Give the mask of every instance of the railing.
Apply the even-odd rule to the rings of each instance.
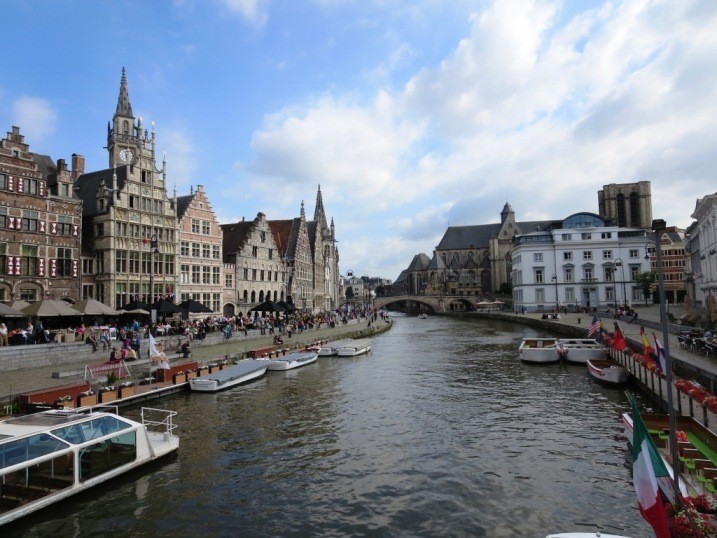
[[[177,414],[177,412],[168,410],[153,408],[143,407],[141,411],[141,419],[142,423],[148,431],[155,431],[160,433],[171,434],[177,426],[173,421],[173,419]],[[159,419],[153,418],[154,415],[160,415],[164,418]]]

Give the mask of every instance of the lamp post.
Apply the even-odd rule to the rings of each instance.
[[[624,273],[624,268],[623,261],[621,258],[617,258],[613,261],[615,262],[615,267],[621,267],[621,277],[623,293],[623,305],[627,308],[627,302],[625,282]]]
[[[159,252],[158,245],[157,235],[156,233],[151,236],[151,239],[149,240],[150,248],[150,260],[149,283],[149,304],[152,305],[154,301],[154,254]],[[151,313],[151,317],[152,321],[156,323],[156,310],[152,308]]]
[[[557,274],[553,274],[551,279],[555,287],[555,299],[556,307],[559,311],[560,305],[559,307],[558,287]]]
[[[652,229],[655,235],[655,240],[657,260],[658,283],[660,306],[660,315],[662,324],[663,349],[665,357],[665,373],[667,388],[669,421],[670,431],[670,450],[673,463],[678,461],[678,452],[676,438],[676,420],[675,411],[673,403],[673,388],[670,353],[669,348],[668,330],[667,319],[665,311],[665,297],[664,278],[660,242],[662,232],[666,229],[666,224],[663,219],[652,220]],[[678,465],[673,465],[673,482],[675,501],[679,506],[681,497],[679,485]]]

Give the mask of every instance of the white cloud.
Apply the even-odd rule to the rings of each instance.
[[[21,127],[21,131],[29,144],[36,144],[46,139],[55,133],[58,116],[56,111],[49,100],[41,98],[25,96],[20,98],[15,101],[12,107],[12,118],[13,124]]]
[[[170,125],[162,128],[162,143],[166,145],[167,170],[167,179],[168,195],[176,184],[178,192],[187,192],[190,185],[202,184],[203,179],[197,176],[198,164],[198,158],[192,138],[187,129],[180,125]],[[158,160],[162,159],[158,155]]]
[[[225,6],[231,11],[239,14],[250,23],[256,26],[263,26],[268,21],[268,10],[269,0],[222,0]]]

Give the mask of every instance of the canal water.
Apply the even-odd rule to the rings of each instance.
[[[550,531],[596,530],[635,537],[651,536],[638,510],[630,473],[631,461],[622,432],[619,414],[629,408],[623,390],[605,388],[590,381],[584,367],[565,365],[526,366],[516,358],[520,338],[540,334],[531,328],[495,321],[433,317],[425,320],[396,315],[393,329],[375,338],[371,354],[354,358],[321,358],[313,365],[286,372],[271,372],[254,383],[214,395],[182,393],[154,402],[155,406],[177,410],[181,442],[177,457],[150,466],[50,508],[2,530],[2,536],[412,536],[544,537]]]

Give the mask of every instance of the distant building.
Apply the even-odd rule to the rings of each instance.
[[[112,122],[108,124],[107,145],[110,168],[80,175],[75,182],[75,191],[83,202],[82,235],[85,250],[83,264],[88,273],[94,273],[94,279],[85,283],[84,293],[116,309],[133,300],[139,300],[150,303],[162,298],[175,299],[177,284],[177,227],[176,198],[171,200],[167,197],[166,174],[166,163],[162,162],[162,169],[157,168],[154,128],[150,134],[143,126],[141,118],[134,118],[128,93],[126,76],[123,68],[117,105]]]
[[[193,299],[210,308],[214,314],[221,314],[223,310],[222,295],[226,279],[223,275],[222,232],[202,185],[198,185],[196,190],[188,195],[177,197],[178,234],[180,247],[178,259],[179,269],[179,301]]]
[[[666,301],[670,304],[682,304],[688,294],[688,276],[691,272],[690,265],[690,259],[687,253],[685,241],[685,231],[674,227],[669,227],[661,233],[660,243]],[[651,235],[647,253],[650,263],[650,270],[657,275],[657,259]],[[654,302],[659,303],[658,284],[654,285]]]
[[[556,221],[542,230],[516,236],[512,257],[513,300],[515,309],[525,307],[527,311],[549,310],[556,306],[607,308],[619,305],[631,305],[645,301],[643,293],[636,281],[639,274],[650,270],[649,261],[645,259],[645,250],[649,241],[647,231],[642,229],[611,226],[607,220],[590,213],[577,213],[561,221]]]
[[[615,225],[622,227],[642,228],[647,230],[651,230],[652,220],[651,181],[641,181],[635,183],[613,184],[605,185],[602,190],[598,191],[598,199],[599,215],[603,218],[611,221]]]
[[[75,197],[72,188],[73,174],[81,169],[84,159],[73,155],[73,164],[78,167],[72,172],[68,171],[64,161],[60,158],[56,166],[50,157],[32,153],[18,127],[14,127],[0,143],[0,277],[0,301],[24,300],[32,303],[44,298],[63,299],[73,302],[80,297],[81,202]]]
[[[698,302],[708,309],[709,323],[714,327],[717,319],[717,193],[698,198],[695,209],[691,216],[696,222],[691,230],[690,236],[693,242],[692,247],[692,274]]]

